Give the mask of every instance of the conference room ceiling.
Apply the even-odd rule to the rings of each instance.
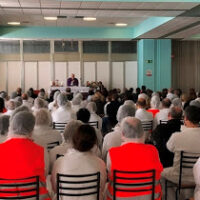
[[[140,24],[151,17],[173,17],[175,18],[135,38],[137,39],[146,38],[164,38],[187,39],[196,34],[200,34],[200,12],[198,13],[200,3],[178,2],[150,2],[111,2],[95,1],[88,2],[84,1],[76,2],[78,1],[38,0],[0,0],[0,26],[7,26],[7,23],[13,21],[20,21],[22,26],[37,26],[78,27],[115,27],[115,23],[126,23],[128,27],[133,27]],[[44,16],[55,16],[59,18],[55,21],[50,21],[44,20]],[[97,17],[96,21],[83,21],[83,17]],[[193,9],[195,12],[193,17]]]

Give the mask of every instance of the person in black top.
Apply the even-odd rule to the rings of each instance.
[[[174,154],[167,149],[166,144],[172,134],[176,132],[180,132],[181,124],[182,113],[182,109],[179,107],[172,107],[170,110],[168,117],[168,122],[165,124],[161,124],[156,127],[156,129],[152,132],[152,136],[153,142],[158,150],[160,158],[161,163],[162,163],[164,168],[167,167],[169,167],[173,165],[173,162]]]

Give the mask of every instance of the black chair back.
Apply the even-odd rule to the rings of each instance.
[[[144,131],[148,131],[151,132],[153,128],[153,121],[151,120],[149,121],[141,121],[142,125]]]
[[[57,200],[59,200],[60,197],[65,196],[72,196],[70,197],[77,196],[81,196],[96,195],[96,199],[99,200],[99,196],[100,180],[100,172],[96,172],[98,173],[84,174],[77,175],[63,174],[57,174]]]
[[[23,199],[27,199],[34,198],[37,200],[39,200],[39,176],[32,176],[34,177],[29,177],[21,179],[8,179],[0,178],[0,199],[18,199],[16,200]]]
[[[87,123],[89,124],[89,125],[97,128],[97,130],[99,126],[98,121],[92,121]]]
[[[182,184],[182,175],[183,169],[193,169],[193,167],[200,155],[200,153],[190,153],[182,151],[179,153],[181,154],[180,161],[180,170],[179,177],[178,190],[180,195],[180,191]]]
[[[67,123],[61,123],[53,122],[53,129],[57,130],[61,132],[63,132]]]
[[[160,120],[160,124],[167,124],[168,120]]]
[[[58,157],[63,157],[65,155],[61,154],[56,154],[56,159],[60,158]]]
[[[59,145],[59,141],[55,141],[57,142],[48,143],[47,146],[47,150],[49,151],[54,148],[54,147]]]
[[[117,191],[123,192],[128,193],[126,192],[137,193],[141,193],[141,195],[143,195],[142,193],[150,191],[151,199],[154,200],[155,192],[155,170],[139,171],[126,171],[114,170],[113,173],[114,178],[113,183],[113,200],[116,200],[117,197],[116,196]]]

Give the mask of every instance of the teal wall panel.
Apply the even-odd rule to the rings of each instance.
[[[146,85],[149,88],[155,91],[160,90],[166,87],[167,88],[171,87],[171,40],[167,39],[165,40],[161,40],[146,39],[138,41],[138,86],[141,87],[142,85]]]

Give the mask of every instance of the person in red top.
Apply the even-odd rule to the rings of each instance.
[[[40,200],[50,200],[48,193],[45,186],[46,184],[45,171],[44,152],[44,148],[36,144],[32,141],[31,136],[35,123],[35,119],[32,113],[24,111],[16,114],[12,118],[10,123],[10,127],[8,135],[8,139],[4,143],[0,144],[0,178],[9,179],[17,179],[35,176],[39,176],[40,186]],[[0,198],[1,200],[1,193]]]
[[[155,186],[155,200],[160,200],[162,195],[161,194],[161,187],[159,183],[160,175],[163,169],[163,167],[159,159],[159,156],[156,148],[152,145],[144,144],[144,134],[140,120],[136,118],[132,117],[127,117],[123,119],[121,124],[122,136],[122,141],[124,141],[120,147],[114,147],[110,149],[107,158],[107,165],[109,180],[107,191],[107,200],[112,200],[113,190],[112,184],[113,178],[113,170],[132,171],[142,171],[155,169],[155,173],[156,173],[155,177],[156,181]],[[127,198],[128,199],[132,199],[136,200],[141,199],[143,200],[150,199],[150,192],[139,193],[135,192],[117,192],[116,195],[118,200]]]
[[[150,107],[147,111],[152,113],[154,118],[156,114],[160,111],[159,108],[160,104],[160,100],[159,96],[155,95],[153,96],[152,96],[150,104],[151,104],[151,109]]]

